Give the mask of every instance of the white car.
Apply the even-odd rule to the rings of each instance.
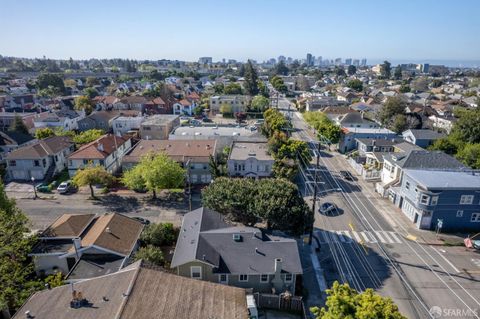
[[[63,182],[57,187],[57,191],[61,194],[65,194],[69,192],[72,186],[72,185],[71,181],[65,181],[67,182]]]

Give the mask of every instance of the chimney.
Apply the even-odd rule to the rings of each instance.
[[[280,258],[276,258],[275,261],[275,273],[278,274],[276,273],[280,274],[282,269],[282,259]]]
[[[74,237],[73,242],[75,249],[77,249],[77,250],[81,248],[82,247],[81,242],[81,238],[75,238]]]
[[[103,152],[104,150],[103,144],[102,143],[98,143],[97,148],[98,150]]]
[[[375,146],[376,142],[374,139],[371,141],[371,145],[374,146]]]

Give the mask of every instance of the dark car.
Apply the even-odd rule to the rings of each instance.
[[[328,202],[326,202],[322,204],[319,209],[319,212],[323,214],[326,214],[335,212],[337,209],[337,208],[335,204]]]
[[[353,181],[354,179],[353,175],[350,172],[346,171],[340,171],[340,175],[346,180]]]
[[[138,221],[144,225],[149,225],[150,223],[151,222],[147,219],[140,217],[134,217],[132,218]]]
[[[208,118],[204,118],[201,120],[205,123],[209,123],[214,122],[210,119]]]

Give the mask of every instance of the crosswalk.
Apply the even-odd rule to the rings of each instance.
[[[320,243],[363,243],[376,243],[380,242],[386,244],[401,244],[403,243],[402,239],[399,234],[393,231],[351,231],[347,230],[343,231],[333,231],[319,230],[315,232]]]

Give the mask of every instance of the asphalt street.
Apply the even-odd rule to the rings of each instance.
[[[401,311],[409,318],[438,318],[430,310],[435,306],[442,310],[441,318],[453,317],[480,318],[480,267],[474,263],[480,258],[478,254],[466,251],[461,247],[442,247],[426,245],[407,239],[410,227],[402,216],[384,210],[388,205],[377,205],[373,197],[378,195],[373,193],[358,181],[345,181],[338,172],[349,169],[349,165],[342,155],[322,149],[320,153],[312,131],[304,121],[300,113],[291,112],[292,123],[295,129],[291,136],[308,142],[314,159],[310,162],[305,164],[298,184],[306,199],[311,203],[314,181],[317,181],[318,198],[317,207],[325,202],[335,203],[338,209],[330,214],[321,214],[315,211],[314,235],[320,247],[318,258],[325,271],[327,283],[330,284],[334,281],[347,282],[353,287],[361,291],[371,287],[384,296],[389,296],[398,304]],[[287,113],[289,101],[281,99],[278,107]],[[319,170],[315,170],[315,157],[320,154]]]

